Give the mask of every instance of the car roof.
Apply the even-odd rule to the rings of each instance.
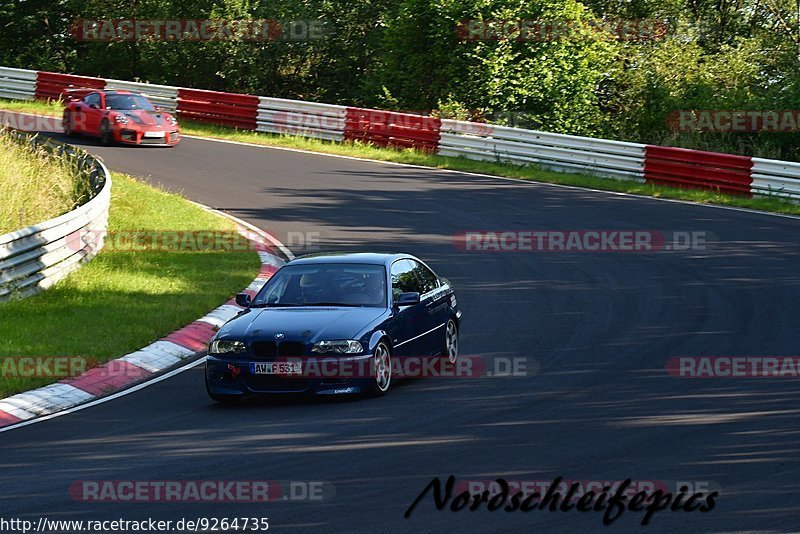
[[[334,263],[352,263],[382,265],[387,265],[398,259],[406,258],[417,259],[413,256],[408,254],[387,252],[383,253],[363,252],[351,252],[349,253],[318,253],[305,255],[297,258],[288,263],[295,264],[311,264]]]

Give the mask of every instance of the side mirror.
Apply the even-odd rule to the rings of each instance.
[[[246,308],[250,306],[252,300],[250,295],[246,293],[237,293],[235,299],[236,303],[241,306]]]
[[[404,306],[415,305],[420,303],[420,294],[417,292],[404,292],[406,293],[401,293],[397,299],[396,304],[398,306]]]
[[[161,107],[156,105],[155,107],[154,105],[154,109],[156,112],[160,112],[162,111]]]

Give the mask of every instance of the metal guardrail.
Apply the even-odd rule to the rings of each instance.
[[[800,200],[800,163],[758,158],[752,158],[753,167],[751,171],[752,181],[751,188],[754,193]]]
[[[5,98],[19,100],[30,100],[34,99],[36,87],[37,72],[28,70],[4,67],[0,67],[0,97]]]
[[[58,217],[0,236],[0,301],[29,296],[49,287],[94,257],[103,246],[102,237],[107,226],[111,194],[111,179],[108,171],[102,161],[77,148],[32,134],[11,130],[7,130],[0,135],[11,135],[21,142],[31,144],[32,148],[45,150],[57,156],[65,155],[74,161],[78,170],[88,181],[90,198],[84,204]]]
[[[532,164],[555,171],[577,172],[628,180],[644,182],[645,145],[640,144],[558,134],[487,124],[444,119],[442,123],[438,154],[445,156],[460,157],[477,160],[507,162],[523,165]]]
[[[298,135],[333,141],[342,141],[344,138],[346,107],[342,106],[265,97],[259,97],[256,131],[278,134]]]

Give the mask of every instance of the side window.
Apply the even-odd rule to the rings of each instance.
[[[408,292],[417,292],[422,293],[422,288],[414,272],[414,265],[408,260],[398,260],[392,264],[391,272],[392,290],[393,299],[396,299],[401,293]]]
[[[100,95],[97,93],[92,93],[84,98],[84,102],[88,105],[90,105],[94,104],[99,106],[100,104]]]
[[[420,291],[421,294],[427,293],[436,289],[439,287],[439,282],[436,276],[426,267],[420,263],[412,260],[408,260],[414,266],[413,270],[420,283],[422,289]]]

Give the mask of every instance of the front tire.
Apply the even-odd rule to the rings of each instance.
[[[443,347],[442,354],[450,364],[455,364],[457,360],[459,348],[458,327],[454,319],[450,318],[446,324],[444,345]]]
[[[371,396],[381,396],[386,394],[390,389],[392,373],[391,368],[391,353],[386,343],[381,340],[376,347],[373,353],[372,365],[374,370],[373,373],[373,381],[370,392]]]
[[[102,144],[106,146],[112,145],[114,141],[113,133],[110,128],[108,121],[104,119],[101,124],[100,131],[100,139]]]

